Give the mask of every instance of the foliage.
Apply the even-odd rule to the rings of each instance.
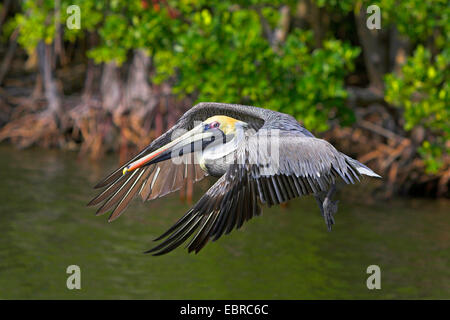
[[[27,0],[22,2],[23,12],[16,15],[14,20],[10,22],[13,27],[20,27],[21,31],[18,40],[19,44],[25,48],[28,52],[32,52],[37,45],[39,41],[43,40],[47,43],[51,43],[55,33],[55,24],[53,11],[54,9],[54,1],[49,0],[45,1],[39,5],[35,1]]]
[[[427,169],[431,172],[436,172],[442,164],[441,157],[443,152],[447,152],[445,143],[450,140],[450,86],[448,82],[450,78],[450,47],[432,59],[430,51],[425,49],[423,46],[419,46],[416,50],[413,56],[409,58],[403,67],[400,75],[390,74],[386,76],[386,99],[389,103],[401,107],[404,111],[404,126],[406,130],[410,130],[418,126],[422,126],[434,132],[436,137],[435,142],[425,141],[419,151],[424,158],[427,165]]]
[[[358,1],[352,0],[314,0],[318,7],[324,7],[330,10],[339,10],[343,12],[345,12],[352,11],[355,6],[355,3]]]
[[[322,49],[314,49],[312,45],[312,33],[297,29],[290,33],[282,47],[278,50],[272,47],[267,39],[262,36],[263,32],[259,15],[253,9],[244,9],[231,11],[224,6],[209,10],[205,8],[193,11],[188,16],[190,24],[186,32],[178,33],[173,42],[173,46],[156,52],[155,58],[158,74],[155,80],[159,82],[175,75],[177,80],[174,91],[182,95],[194,93],[198,101],[217,101],[252,104],[271,108],[292,114],[305,123],[310,129],[323,130],[328,129],[328,120],[333,118],[333,111],[339,120],[346,123],[351,122],[352,114],[345,106],[346,92],[344,88],[344,78],[348,70],[353,68],[352,60],[359,54],[359,50],[337,40],[326,40]],[[266,7],[265,15],[274,16],[278,13],[273,9]]]
[[[435,0],[431,1],[411,0],[406,1],[386,0],[374,1],[374,3],[380,6],[383,18],[390,25],[395,25],[400,33],[408,37],[409,40],[415,43],[426,43],[434,39],[435,45],[439,48],[443,48],[450,39],[450,24],[448,23],[450,16],[450,7],[447,0]]]
[[[64,35],[66,40],[75,41],[78,36],[84,36],[83,30],[92,31],[98,23],[102,20],[103,16],[102,11],[104,6],[102,1],[86,0],[61,0],[59,11],[56,10],[54,0],[45,0],[41,1],[27,0],[22,1],[22,12],[15,15],[15,17],[9,21],[6,27],[6,32],[10,33],[13,28],[20,28],[20,35],[18,39],[19,44],[23,47],[30,53],[35,49],[39,41],[43,40],[48,44],[53,42],[57,25],[57,18],[61,23],[67,20],[68,16],[67,11],[68,6],[73,5],[80,5],[83,9],[83,14],[82,16],[83,26],[82,30],[75,30],[65,29]]]
[[[126,61],[128,52],[133,49],[144,49],[150,53],[154,53],[159,48],[170,46],[170,41],[172,34],[178,30],[179,21],[171,18],[172,12],[166,7],[159,6],[148,9],[143,7],[143,2],[138,0],[131,1],[113,1],[108,8],[108,15],[104,16],[103,22],[98,31],[102,42],[88,53],[97,63],[104,62],[114,61],[119,65]]]

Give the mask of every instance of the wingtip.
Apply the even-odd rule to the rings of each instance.
[[[113,212],[108,219],[109,224],[110,223],[119,218],[120,214],[116,214],[115,216],[114,212]]]
[[[98,205],[101,201],[100,199],[100,202],[97,195],[96,197],[95,197],[89,201],[86,205],[88,207],[90,207]]]
[[[371,174],[366,176],[370,176],[370,177],[382,179],[382,176],[374,172]]]
[[[103,207],[100,207],[95,213],[96,216],[99,216],[104,214],[109,210],[104,210],[103,212]]]
[[[153,240],[151,241],[156,242],[162,239],[163,238],[162,234],[161,236],[159,236],[153,239]]]
[[[161,252],[157,252],[157,248],[155,247],[153,248],[152,248],[143,252],[143,254],[151,254],[153,256],[158,256],[163,254]]]
[[[170,232],[169,233],[170,229],[169,228],[169,230],[162,234],[156,238],[153,239],[154,242],[159,241],[168,236]]]
[[[105,181],[103,180],[99,182],[92,188],[97,189],[101,188],[105,186]]]
[[[155,246],[143,252],[146,254],[151,253],[152,253],[159,250],[160,249],[162,248],[158,247],[161,245],[156,245],[158,246]]]
[[[383,178],[372,170],[366,167],[358,167],[357,169],[359,173],[364,175],[372,177],[379,178]]]

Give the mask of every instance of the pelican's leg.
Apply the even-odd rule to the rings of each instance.
[[[327,226],[328,230],[331,231],[333,223],[335,223],[334,218],[334,214],[337,212],[338,206],[337,207],[339,201],[333,201],[332,198],[336,190],[335,183],[330,188],[327,193],[323,192],[315,195],[316,202],[318,203],[319,208]]]
[[[323,202],[326,195],[325,191],[320,193],[314,194],[314,196],[315,198],[321,213],[322,217],[324,217],[324,213]]]
[[[331,231],[332,225],[335,223],[334,218],[334,214],[337,213],[338,207],[338,202],[340,201],[333,201],[332,198],[336,190],[335,184],[333,184],[329,190],[323,202],[324,214],[324,218],[327,225],[329,231]]]

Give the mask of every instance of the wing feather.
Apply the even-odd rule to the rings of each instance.
[[[200,251],[209,240],[216,240],[224,234],[231,232],[235,228],[240,228],[244,222],[248,220],[255,215],[259,215],[260,210],[256,195],[251,193],[250,174],[237,165],[233,165],[202,197],[193,208],[158,239],[159,240],[166,238],[163,242],[150,250],[148,252],[158,255],[171,251],[180,245],[185,241],[195,232],[195,234],[186,246],[189,252],[195,251],[196,252]]]
[[[149,170],[141,170],[141,171],[134,182],[132,186],[130,187],[125,195],[119,202],[111,214],[108,221],[112,221],[118,218],[121,214],[124,211],[131,201],[136,193],[140,188],[142,184],[145,180],[145,176],[149,174]]]

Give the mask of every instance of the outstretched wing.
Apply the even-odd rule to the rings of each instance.
[[[151,200],[165,195],[171,192],[178,190],[186,184],[187,180],[199,181],[206,175],[199,166],[197,161],[183,161],[183,164],[177,164],[170,160],[134,170],[131,174],[123,175],[122,171],[127,165],[165,145],[180,134],[192,129],[198,121],[202,121],[214,115],[227,115],[247,122],[256,130],[264,124],[264,116],[273,112],[254,107],[215,103],[202,103],[195,106],[184,114],[172,128],[156,139],[136,156],[113,172],[96,185],[95,188],[103,188],[105,189],[87,204],[90,206],[102,204],[96,214],[102,214],[111,210],[110,221],[118,218],[138,192],[144,200]]]
[[[198,161],[194,160],[195,154],[189,154],[184,156],[182,161],[175,162],[171,159],[145,167],[139,168],[135,170],[128,175],[122,175],[113,183],[112,183],[93,199],[89,202],[88,206],[102,204],[95,214],[101,215],[113,209],[108,221],[116,220],[126,208],[135,195],[139,194],[144,201],[151,200],[161,197],[171,192],[177,191],[186,185],[187,181],[197,182],[207,175],[198,165]]]
[[[191,209],[168,230],[154,241],[168,237],[164,241],[147,252],[156,255],[160,255],[170,252],[182,244],[195,233],[187,245],[188,251],[195,251],[196,253],[202,249],[210,239],[217,240],[223,233],[229,233],[235,226],[238,230],[244,222],[261,213],[261,209],[258,203],[255,190],[256,186],[254,181],[249,180],[249,174],[238,165],[233,165],[201,198]]]
[[[349,185],[359,181],[361,174],[358,169],[359,162],[341,153],[325,140],[312,137],[306,137],[293,132],[279,132],[275,136],[270,132],[262,136],[262,132],[258,132],[258,134],[249,138],[245,150],[240,152],[241,162],[243,157],[249,158],[252,179],[256,180],[258,195],[261,202],[270,206],[287,201],[295,197],[327,191],[331,185],[335,183],[336,179],[340,179]]]
[[[266,134],[261,130],[256,134],[246,138],[235,154],[234,164],[230,166],[227,172],[214,184],[192,208],[167,231],[155,240],[166,239],[148,252],[158,255],[170,252],[192,237],[187,245],[188,251],[200,251],[210,239],[216,240],[225,233],[229,233],[234,228],[240,228],[244,222],[261,213],[260,202],[269,206],[287,201],[292,198],[327,190],[339,177],[346,183],[353,183],[359,179],[360,174],[351,159],[338,151],[330,144],[324,140],[289,132],[281,132],[275,136],[271,133]]]

